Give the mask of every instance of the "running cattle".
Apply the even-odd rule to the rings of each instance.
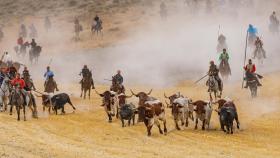
[[[190,104],[191,100],[182,96],[183,95],[178,94],[170,95],[172,96],[168,97],[164,94],[165,98],[167,98],[170,100],[170,104],[166,104],[168,105],[168,107],[172,108],[172,113],[174,120],[176,129],[179,130],[181,130],[178,124],[179,121],[181,121],[181,125],[187,127],[188,127],[188,118],[190,118],[193,120],[194,120],[193,115],[193,111],[194,109],[192,104]]]
[[[120,107],[120,111],[119,113],[122,124],[122,127],[124,127],[124,120],[128,120],[128,126],[130,126],[132,120],[133,126],[135,123],[135,117],[136,109],[134,105],[132,104],[125,104]]]
[[[59,93],[61,94],[57,94],[53,96],[43,94],[42,97],[43,110],[45,110],[46,107],[49,108],[49,113],[50,111],[51,106],[54,111],[57,116],[57,110],[61,109],[62,114],[65,114],[64,106],[67,102],[68,103],[72,106],[73,110],[77,110],[76,109],[73,105],[68,94],[64,93]]]
[[[209,130],[210,121],[212,112],[212,104],[211,102],[207,102],[200,100],[197,101],[192,103],[194,105],[194,109],[196,116],[195,121],[196,119],[196,121],[195,129],[197,129],[198,119],[202,121],[202,130],[205,130],[205,123],[208,127]]]
[[[222,99],[218,100],[217,102],[214,102],[218,104],[218,110],[216,110],[218,113],[219,116],[221,113],[221,109],[224,108],[231,108],[227,111],[233,112],[234,115],[233,116],[236,122],[238,130],[240,127],[240,125],[238,117],[237,109],[233,101],[229,100]],[[221,124],[221,129],[223,129],[222,124],[222,122],[220,122]]]
[[[233,122],[235,118],[235,109],[231,107],[222,107],[220,110],[219,114],[221,129],[225,132],[233,134]],[[224,126],[226,126],[226,131],[224,127]]]
[[[108,116],[109,120],[109,123],[113,122],[112,121],[112,117],[115,116],[115,108],[114,101],[115,93],[111,91],[105,91],[105,92],[101,94],[96,91],[96,92],[99,96],[103,98],[103,102],[102,106],[104,106],[105,111]]]
[[[119,94],[116,96],[116,101],[115,106],[116,104],[117,112],[116,117],[119,118],[119,112],[121,107],[127,103],[127,98],[130,98],[134,95],[128,96],[127,96],[123,93]]]
[[[139,94],[135,94],[131,89],[132,94],[137,97],[139,98],[139,105],[138,109],[139,113],[138,112],[139,117],[142,117],[146,126],[147,130],[148,136],[151,136],[151,130],[154,124],[154,123],[158,126],[159,130],[160,133],[163,134],[163,132],[160,126],[160,122],[158,121],[162,121],[164,126],[164,131],[165,135],[167,133],[166,122],[165,111],[164,106],[158,99],[148,96],[151,94],[152,90],[148,93],[142,92],[137,93]]]

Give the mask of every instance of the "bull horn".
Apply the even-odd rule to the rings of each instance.
[[[125,96],[126,98],[130,98],[134,95],[132,94],[129,96]]]
[[[131,90],[132,95],[136,96],[136,95],[130,88],[130,92]]]
[[[169,96],[168,98],[164,92],[164,97],[167,99],[169,99]]]
[[[149,95],[152,93],[153,89],[152,89],[146,94]]]

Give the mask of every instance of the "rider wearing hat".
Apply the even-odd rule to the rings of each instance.
[[[219,76],[219,70],[217,66],[215,65],[214,61],[210,61],[210,65],[208,73],[209,76],[214,76],[214,77],[217,81],[219,86],[219,90],[222,91],[222,83],[220,82],[222,82]]]
[[[84,65],[83,69],[82,70],[79,75],[82,75],[83,79],[79,82],[82,84],[85,78],[90,77],[91,79],[92,89],[95,89],[94,84],[92,77],[92,73],[91,72],[88,68],[87,65]]]
[[[122,71],[118,70],[116,75],[114,76],[113,77],[114,80],[116,80],[117,84],[122,85],[123,83],[123,78],[121,74],[121,72]]]
[[[255,73],[256,72],[256,68],[255,63],[254,65],[251,59],[250,60],[249,58],[248,63],[244,68],[246,77],[246,84],[244,88],[248,88],[248,84],[247,81],[248,83],[248,78],[251,78],[257,81],[258,86],[262,86],[258,79],[258,78]]]

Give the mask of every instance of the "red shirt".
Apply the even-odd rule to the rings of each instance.
[[[18,45],[22,45],[23,43],[23,39],[20,37],[17,41]]]
[[[247,64],[246,67],[244,67],[245,70],[249,72],[254,73],[256,72],[256,68],[255,64]]]
[[[16,78],[12,80],[11,83],[14,87],[15,86],[18,84],[20,85],[20,89],[23,89],[25,86],[25,81],[24,80],[19,78],[19,79]]]

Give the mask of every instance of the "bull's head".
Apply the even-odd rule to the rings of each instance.
[[[116,95],[110,92],[111,91],[106,91],[101,94],[99,93],[95,90],[95,91],[99,96],[103,98],[103,105],[107,107],[110,111],[111,107],[111,105],[114,104],[112,98]]]
[[[126,103],[126,99],[129,98],[130,98],[134,95],[133,94],[129,96],[126,95],[122,93],[117,96],[118,98],[119,105],[124,105]]]
[[[145,101],[147,101],[149,96],[152,92],[152,88],[148,93],[142,92],[140,92],[136,94],[131,90],[130,90],[132,94],[133,95],[139,98],[139,105],[141,106],[145,104]]]
[[[169,104],[166,100],[167,107],[172,108],[173,106],[173,104],[174,100],[180,97],[180,93],[171,95],[172,96],[167,97],[165,93],[164,92],[164,97],[167,99],[169,99]]]

